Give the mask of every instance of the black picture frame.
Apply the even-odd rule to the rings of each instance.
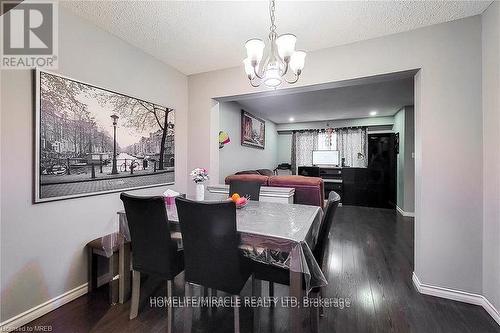
[[[98,195],[175,184],[175,109],[139,98],[44,70],[34,69],[34,81],[34,180],[33,203],[39,203]],[[107,115],[96,113],[103,110],[111,112],[108,105],[104,108],[96,108],[107,99],[124,103],[116,107],[111,114],[122,116],[122,124]],[[129,143],[140,137],[139,141],[120,147],[113,134],[121,126],[127,129],[126,142]],[[146,122],[133,129],[135,110],[141,113],[141,121]],[[121,153],[132,158],[120,160]],[[116,145],[119,149],[114,155],[112,147]],[[81,120],[73,114],[81,111]],[[78,137],[82,138],[77,144]]]
[[[265,120],[264,120],[249,113],[242,109],[241,112],[241,145],[243,146],[260,149],[265,149]]]

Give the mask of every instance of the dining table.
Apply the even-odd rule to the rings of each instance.
[[[243,255],[256,261],[289,269],[290,275],[290,305],[291,332],[300,332],[303,318],[303,309],[300,305],[303,297],[313,288],[327,286],[327,281],[311,250],[316,244],[322,220],[323,211],[320,207],[307,205],[257,201],[248,201],[246,206],[236,210],[236,218],[237,230],[240,236],[240,243],[239,247]],[[166,204],[166,210],[171,229],[172,238],[182,247],[182,235],[180,231],[179,220],[174,200],[167,200],[171,204]],[[130,241],[130,235],[125,210],[118,211],[119,221],[119,232],[123,239]],[[130,287],[126,279],[119,279],[125,281],[120,284],[119,298],[120,302],[124,302],[130,293]],[[126,276],[125,267],[130,267],[130,255],[124,255],[120,260],[120,276]],[[214,193],[206,192],[204,201],[217,201],[228,200],[223,195]],[[104,247],[114,248],[113,240],[103,240]]]

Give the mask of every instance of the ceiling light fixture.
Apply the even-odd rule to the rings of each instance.
[[[377,111],[372,111],[368,114],[370,114],[370,116],[374,116],[377,115]]]
[[[262,61],[265,44],[261,39],[251,39],[246,42],[245,46],[247,53],[247,58],[243,60],[245,71],[252,87],[259,87],[263,82],[265,86],[277,88],[283,81],[292,84],[297,82],[304,66],[306,51],[295,51],[296,36],[289,33],[278,36],[276,31],[275,18],[275,0],[270,0],[269,10],[271,23],[269,37],[270,50],[266,59]],[[293,76],[290,81],[286,77],[289,72],[293,72]]]

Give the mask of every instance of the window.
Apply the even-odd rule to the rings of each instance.
[[[340,158],[344,159],[345,166],[356,167],[367,167],[367,132],[365,127],[357,127],[355,128],[342,128],[322,130],[313,130],[301,132],[294,132],[292,139],[292,170],[296,170],[297,166],[308,166],[312,165],[312,150],[340,150]]]

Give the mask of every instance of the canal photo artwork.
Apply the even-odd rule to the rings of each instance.
[[[171,108],[119,93],[45,71],[35,70],[36,92],[35,100],[36,110],[35,188],[34,202],[43,202],[148,187],[173,184],[175,178],[174,164],[175,111]]]

